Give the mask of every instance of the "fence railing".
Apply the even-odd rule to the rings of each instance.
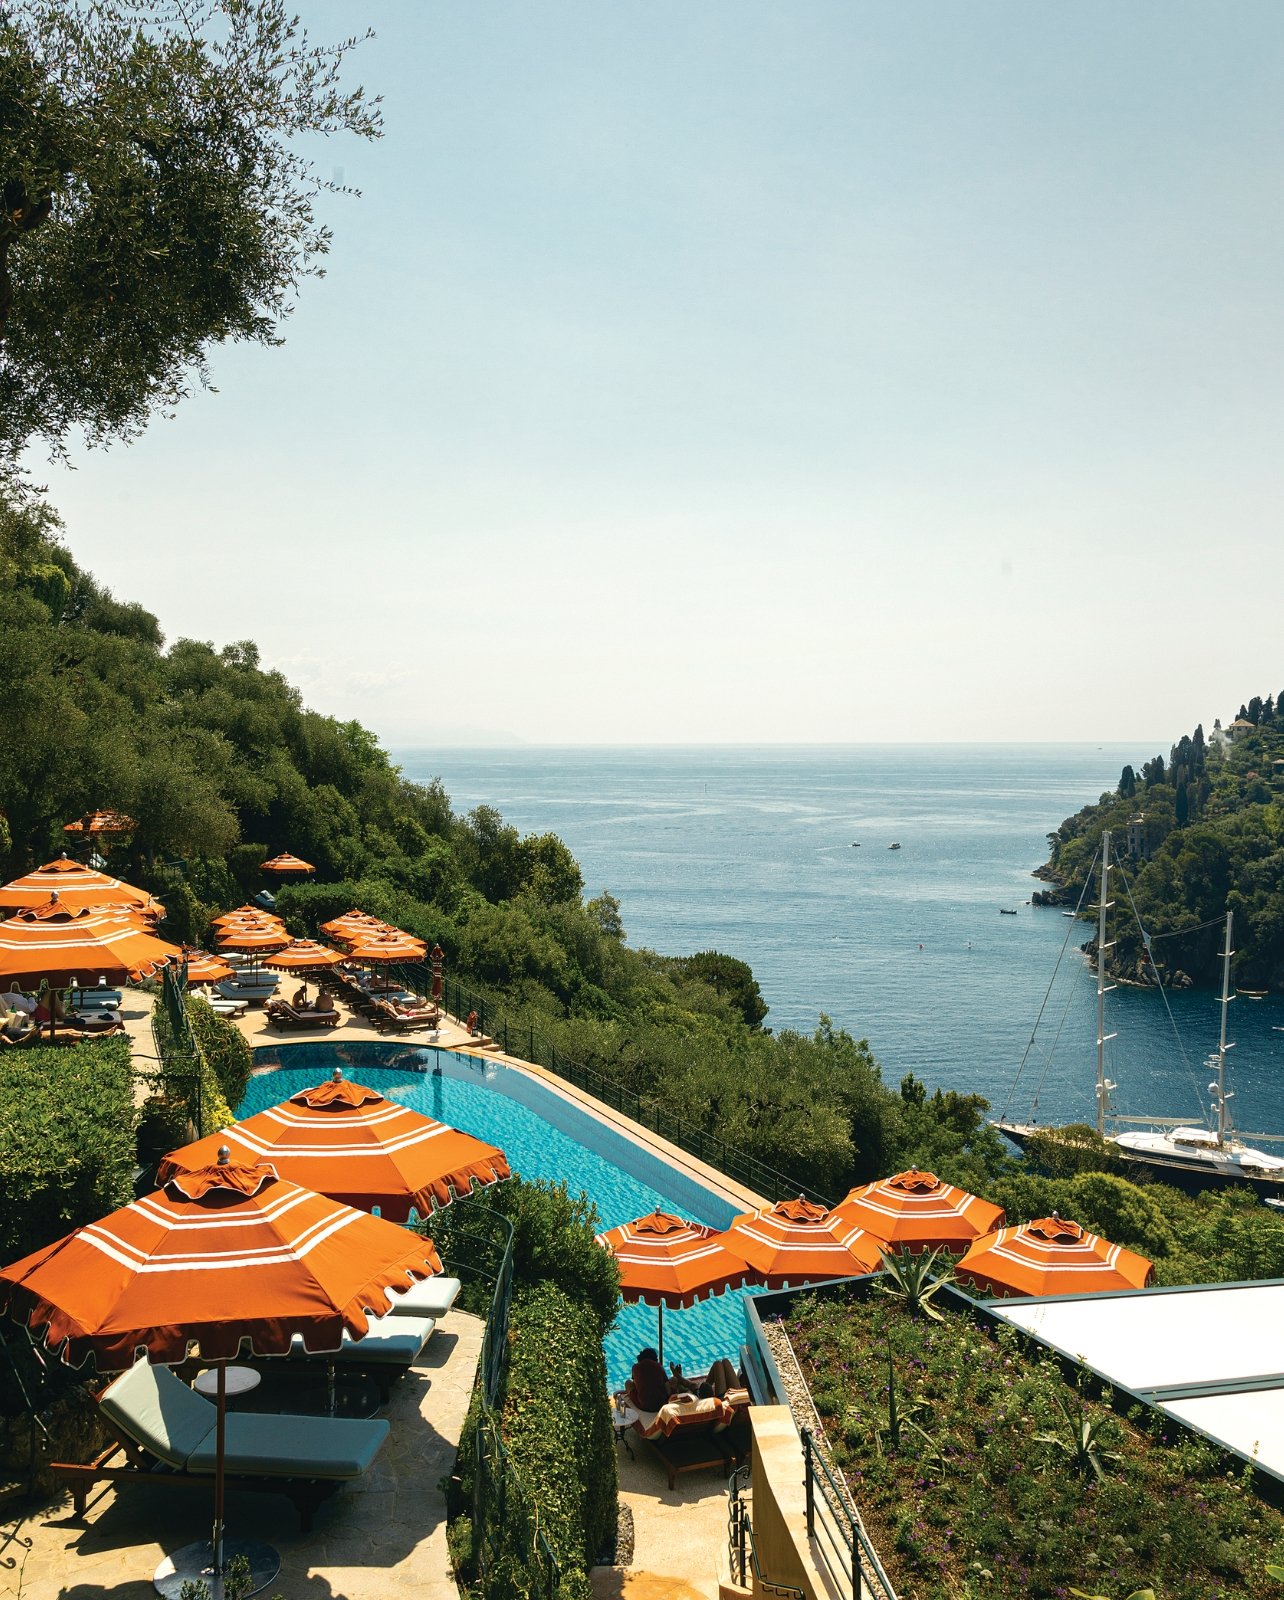
[[[742,1588],[753,1587],[754,1591],[782,1597],[782,1600],[805,1600],[805,1591],[797,1586],[772,1582],[763,1575],[757,1552],[749,1505],[744,1496],[744,1490],[750,1471],[748,1464],[734,1470],[728,1484],[728,1546],[729,1568],[732,1581]],[[756,1581],[749,1584],[750,1575]]]
[[[862,1526],[848,1508],[846,1495],[816,1446],[810,1428],[803,1427],[801,1433],[804,1461],[807,1529],[814,1548],[837,1581],[849,1582],[852,1600],[895,1600],[894,1590]]]
[[[498,1412],[507,1364],[509,1319],[513,1286],[513,1228],[507,1218],[476,1201],[459,1201],[455,1204],[490,1227],[471,1228],[456,1222],[442,1262],[459,1277],[491,1284],[491,1298],[484,1326],[476,1383],[479,1402],[471,1511],[479,1579],[485,1594],[502,1550],[519,1550],[534,1594],[554,1600],[561,1580],[561,1565],[543,1533],[538,1502],[512,1463],[502,1439]]]
[[[478,1030],[496,1041],[505,1053],[542,1067],[759,1194],[772,1200],[799,1195],[829,1207],[834,1202],[815,1190],[800,1173],[779,1169],[720,1137],[694,1126],[658,1099],[640,1093],[590,1067],[571,1060],[529,1022],[505,1017],[501,1000],[449,978],[443,982],[443,1005],[452,1016],[463,1019],[476,1012]],[[408,986],[426,994],[430,976],[425,969],[404,969],[399,976]]]

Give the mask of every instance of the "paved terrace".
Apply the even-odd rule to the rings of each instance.
[[[265,1594],[300,1600],[459,1600],[447,1553],[445,1501],[437,1485],[453,1470],[460,1431],[467,1411],[480,1350],[482,1321],[453,1310],[432,1338],[419,1365],[396,1385],[387,1414],[393,1431],[366,1478],[344,1487],[317,1511],[310,1533],[302,1534],[294,1507],[280,1496],[229,1492],[225,1516],[229,1535],[267,1540],[280,1551],[281,1573]],[[102,1485],[82,1524],[73,1517],[70,1497],[6,1516],[0,1524],[0,1596],[36,1600],[144,1600],[154,1596],[151,1576],[165,1555],[209,1534],[213,1491],[163,1489],[140,1482]]]
[[[288,1600],[458,1600],[445,1541],[445,1506],[437,1485],[452,1469],[480,1349],[481,1322],[454,1311],[430,1343],[425,1362],[397,1387],[388,1413],[394,1432],[366,1482],[344,1489],[319,1510],[311,1534],[300,1534],[293,1509],[284,1499],[236,1494],[228,1498],[229,1531],[274,1542],[283,1560],[281,1575],[266,1593]],[[119,1495],[107,1485],[90,1507],[86,1527],[71,1520],[69,1499],[0,1523],[32,1546],[27,1557],[17,1541],[0,1548],[0,1600],[21,1595],[23,1600],[143,1600],[152,1594],[151,1575],[164,1554],[208,1533],[209,1508],[198,1493],[165,1493],[130,1483]],[[717,1472],[685,1474],[670,1491],[663,1468],[644,1441],[636,1440],[632,1459],[619,1447],[621,1499],[633,1512],[635,1544],[631,1570],[596,1569],[594,1596],[650,1600],[699,1600],[715,1596],[727,1540],[727,1487]],[[336,1027],[307,1030],[270,1028],[262,1008],[254,1007],[236,1023],[253,1047],[329,1040],[386,1040],[481,1054],[536,1079],[745,1211],[768,1203],[760,1196],[537,1065],[504,1054],[492,1041],[475,1039],[456,1019],[446,1017],[435,1040],[418,1030],[383,1035],[340,1001],[343,1021]],[[127,990],[123,1014],[139,1067],[154,1066],[150,996]]]

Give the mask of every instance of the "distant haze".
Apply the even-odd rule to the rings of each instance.
[[[1284,478],[1284,6],[1262,3],[1086,0],[1076,6],[741,0],[421,4],[299,0],[314,35],[339,39],[370,22],[379,38],[352,55],[349,75],[385,97],[386,139],[320,147],[319,165],[364,193],[324,201],[336,237],[325,280],[304,284],[284,348],[220,352],[215,384],[129,449],[77,454],[71,473],[36,461],[80,559],[117,591],[156,610],[171,636],[255,640],[318,709],[360,718],[392,743],[731,743],[1055,739],[1110,743],[1162,728],[1161,745],[1284,685],[1276,619]]]

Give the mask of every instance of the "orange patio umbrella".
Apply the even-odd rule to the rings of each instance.
[[[337,1068],[332,1079],[168,1155],[157,1170],[161,1179],[208,1166],[224,1143],[239,1162],[268,1162],[284,1177],[366,1211],[377,1207],[383,1217],[405,1223],[413,1210],[425,1218],[436,1207],[511,1175],[503,1150],[385,1098],[378,1091],[344,1079]]]
[[[224,1154],[218,1164],[167,1182],[161,1189],[0,1270],[0,1305],[71,1366],[94,1358],[100,1371],[126,1370],[140,1353],[155,1364],[174,1365],[194,1356],[218,1367],[218,1425],[212,1538],[184,1548],[163,1565],[167,1592],[178,1593],[178,1580],[222,1575],[226,1560],[242,1552],[274,1573],[279,1561],[269,1546],[223,1538],[225,1366],[247,1347],[257,1356],[285,1355],[295,1334],[313,1354],[338,1350],[344,1332],[357,1339],[367,1331],[367,1315],[386,1312],[389,1295],[441,1270],[432,1241],[281,1179],[269,1166],[234,1166]]]
[[[66,987],[82,975],[105,978],[113,984],[136,980],[181,957],[181,949],[143,930],[133,916],[123,910],[65,907],[56,895],[42,906],[20,911],[0,924],[0,978],[30,983],[46,980],[55,989]]]
[[[262,926],[285,927],[282,919],[257,907],[250,905],[244,905],[234,910],[224,913],[211,919],[211,926],[219,929],[246,926]]]
[[[233,976],[234,969],[216,956],[198,949],[185,949],[183,953],[186,960],[187,982],[191,984],[200,983],[216,983]]]
[[[283,925],[266,923],[261,925],[247,923],[220,930],[217,940],[221,950],[252,954],[277,951],[285,948],[292,942]]]
[[[735,1217],[729,1227],[717,1238],[730,1252],[744,1259],[760,1281],[772,1288],[861,1275],[879,1270],[881,1262],[880,1241],[857,1225],[801,1197]]]
[[[149,893],[78,862],[64,854],[0,888],[0,908],[18,909],[46,904],[54,892],[65,906],[125,906],[154,918],[164,916],[164,908]]]
[[[956,1276],[989,1294],[1000,1297],[1081,1294],[1148,1287],[1154,1278],[1151,1261],[1089,1232],[1054,1212],[1052,1217],[1003,1228],[976,1241],[957,1264]]]
[[[375,932],[391,932],[391,925],[371,915],[355,909],[320,925],[319,931],[328,937],[350,942],[358,936]]]
[[[284,852],[261,864],[260,871],[285,875],[292,874],[305,875],[316,871],[315,866],[288,852]]]
[[[628,1302],[642,1301],[658,1308],[658,1354],[663,1362],[664,1309],[687,1307],[702,1299],[739,1287],[756,1276],[746,1262],[728,1248],[714,1228],[658,1211],[597,1235],[597,1243],[614,1255],[619,1267],[621,1296]]]
[[[329,970],[347,959],[340,953],[311,940],[296,940],[283,949],[267,958],[264,965],[290,972],[311,972]]]
[[[1004,1225],[1004,1210],[942,1180],[931,1173],[913,1169],[851,1190],[833,1213],[893,1247],[905,1246],[915,1253],[938,1248],[961,1254],[978,1238]]]
[[[130,833],[136,830],[137,824],[135,820],[115,810],[103,809],[86,813],[79,819],[64,825],[64,832],[84,836],[106,836]]]
[[[350,951],[350,957],[355,961],[392,964],[422,961],[426,953],[426,943],[397,929],[390,929],[386,932],[375,932],[355,940]]]

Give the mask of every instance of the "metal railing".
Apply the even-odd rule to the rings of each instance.
[[[755,1590],[790,1600],[805,1600],[805,1591],[798,1586],[776,1583],[764,1577],[758,1557],[749,1507],[743,1492],[751,1469],[746,1464],[734,1470],[728,1485],[728,1546],[729,1568],[732,1581],[742,1588],[749,1587],[748,1578],[752,1574]]]
[[[799,1196],[830,1207],[833,1201],[818,1192],[798,1173],[779,1170],[715,1134],[705,1132],[666,1106],[660,1099],[642,1094],[588,1066],[569,1059],[529,1021],[510,1022],[495,999],[449,978],[443,983],[443,1003],[448,1013],[459,1020],[475,1012],[479,1032],[497,1041],[504,1053],[540,1066],[769,1200]],[[419,971],[399,968],[400,979],[413,989],[430,981],[426,968]]]
[[[804,1461],[807,1530],[814,1547],[836,1580],[849,1583],[852,1600],[894,1600],[894,1590],[863,1528],[848,1507],[844,1488],[838,1483],[815,1443],[810,1428],[803,1427],[801,1433]]]

